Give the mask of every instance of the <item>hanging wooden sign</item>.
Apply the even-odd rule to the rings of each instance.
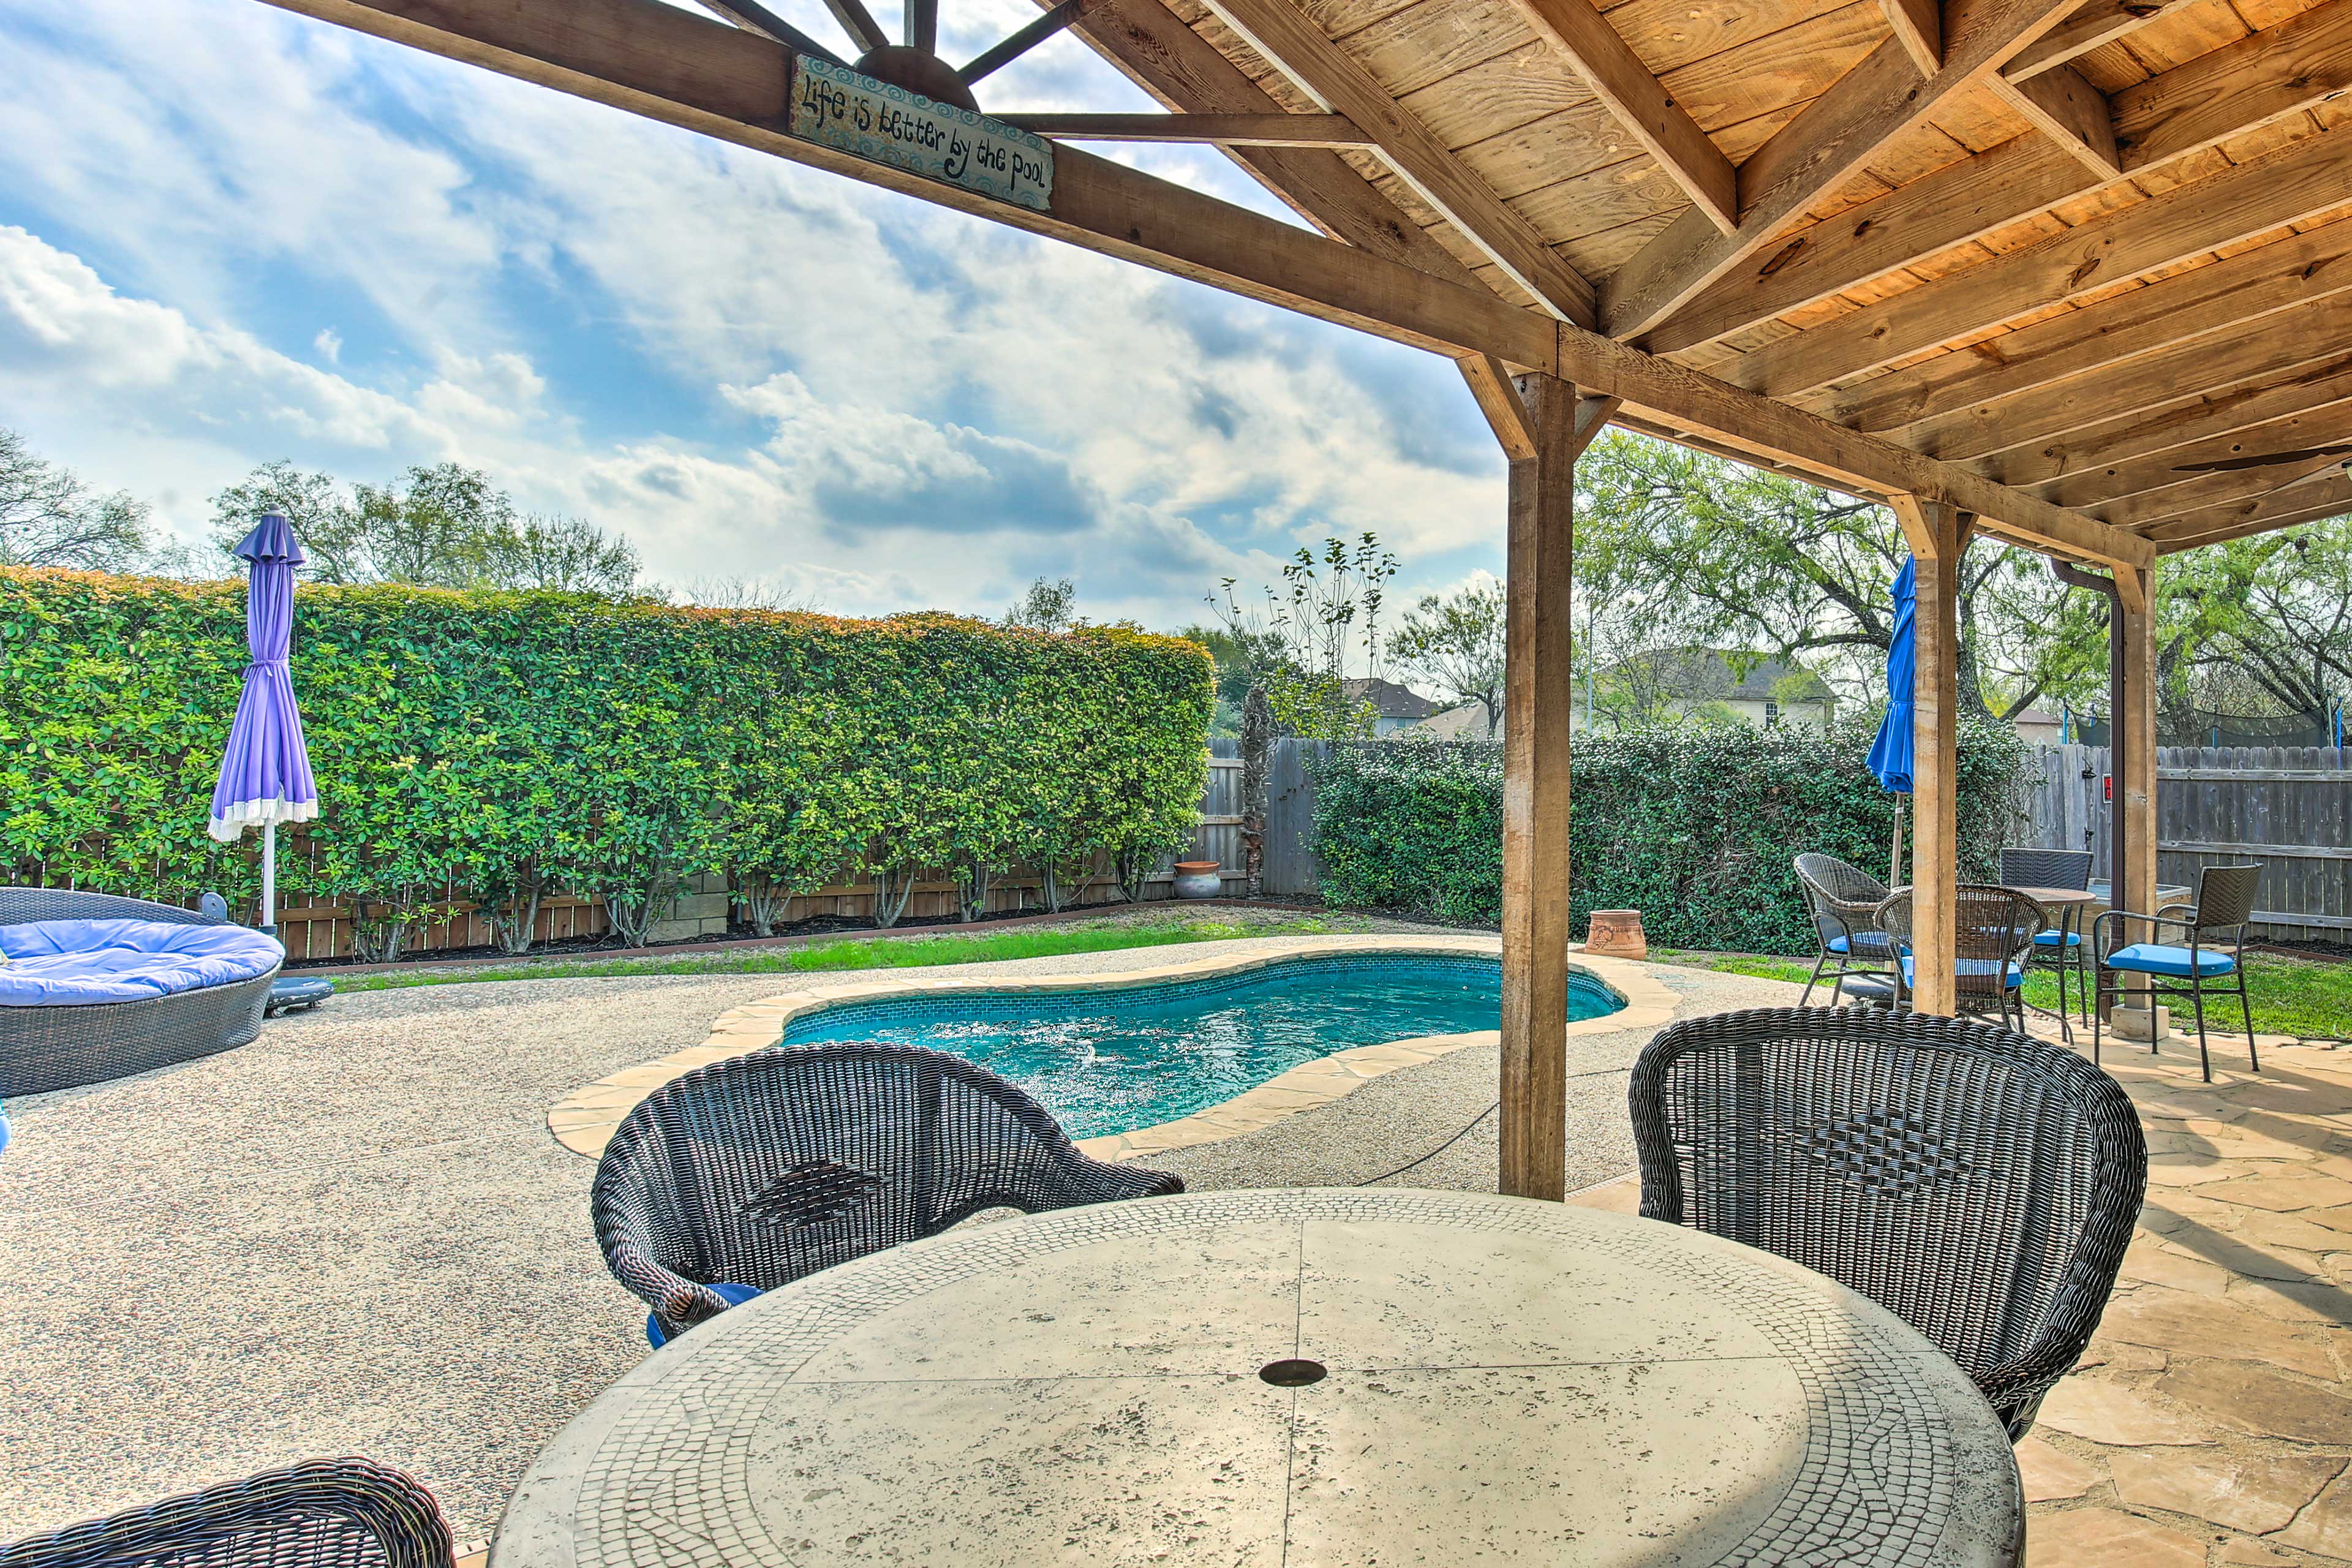
[[[797,58],[791,99],[790,130],[795,136],[857,156],[1041,212],[1049,211],[1054,173],[1053,147],[1038,136],[969,110],[938,101],[823,60],[802,55]]]

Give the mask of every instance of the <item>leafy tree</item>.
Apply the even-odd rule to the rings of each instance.
[[[1009,627],[1026,628],[1050,633],[1066,632],[1080,622],[1075,612],[1075,584],[1069,577],[1050,580],[1041,575],[1033,581],[1022,599],[1008,608],[1001,623]]]
[[[1401,668],[1460,701],[1481,703],[1489,736],[1497,732],[1501,722],[1506,659],[1507,596],[1501,584],[1489,579],[1463,587],[1449,597],[1425,595],[1405,616],[1388,644],[1390,656]]]
[[[115,571],[130,570],[144,556],[149,544],[148,507],[127,492],[99,495],[79,477],[34,454],[17,433],[0,427],[0,565]]]
[[[1386,582],[1398,571],[1398,559],[1369,531],[1352,543],[1337,536],[1326,538],[1319,552],[1302,546],[1281,569],[1282,584],[1262,584],[1262,603],[1244,604],[1235,591],[1238,580],[1227,577],[1206,600],[1238,647],[1279,646],[1281,658],[1259,673],[1278,725],[1285,733],[1324,739],[1369,738],[1376,718],[1368,703],[1349,697],[1344,689],[1350,653],[1360,647],[1370,675],[1381,676],[1387,649],[1379,630]]]

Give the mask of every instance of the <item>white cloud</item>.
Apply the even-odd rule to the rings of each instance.
[[[241,0],[197,0],[157,12],[126,0],[94,0],[68,10],[0,0],[0,34],[19,79],[0,110],[0,192],[14,211],[57,216],[0,235],[0,387],[10,407],[41,410],[26,432],[105,484],[145,488],[184,528],[211,489],[278,456],[367,479],[446,458],[486,467],[530,506],[578,511],[627,532],[665,580],[735,576],[793,583],[835,609],[996,608],[1034,574],[1075,572],[1088,613],[1183,620],[1219,574],[1265,575],[1301,540],[1373,528],[1413,558],[1448,579],[1500,554],[1502,471],[1448,365],[1155,274]],[[1139,107],[1135,90],[1066,37],[991,81],[1022,107]],[[1034,0],[991,0],[949,25],[950,53],[980,47],[1034,12]],[[1198,166],[1223,194],[1269,199],[1220,162]],[[813,0],[793,18],[826,38],[831,26]]]

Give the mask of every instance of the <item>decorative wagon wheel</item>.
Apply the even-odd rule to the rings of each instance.
[[[756,0],[701,0],[708,8],[800,51],[943,103],[979,112],[971,85],[1024,55],[1102,4],[1104,0],[1064,0],[961,67],[951,66],[937,54],[937,0],[907,0],[903,39],[894,44],[861,0],[824,0],[828,9],[862,53],[846,62]]]

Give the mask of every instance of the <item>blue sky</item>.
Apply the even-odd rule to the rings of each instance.
[[[1405,557],[1401,589],[1441,589],[1502,564],[1503,462],[1448,363],[245,0],[0,0],[0,47],[12,78],[0,101],[0,421],[101,487],[131,489],[188,537],[206,530],[212,492],[270,458],[377,482],[412,464],[453,459],[488,469],[530,509],[583,514],[630,537],[657,581],[758,580],[845,615],[928,607],[996,612],[1034,574],[1074,575],[1087,614],[1180,625],[1222,577],[1265,580],[1297,545],[1373,528]],[[1148,109],[1145,99],[1075,38],[1060,37],[984,83],[983,106],[1002,110]],[[1204,151],[1135,148],[1131,162],[1266,211],[1281,210],[1237,169]],[[1034,0],[947,0],[942,53],[965,58],[1034,14]],[[838,33],[815,0],[779,7],[828,44]]]

